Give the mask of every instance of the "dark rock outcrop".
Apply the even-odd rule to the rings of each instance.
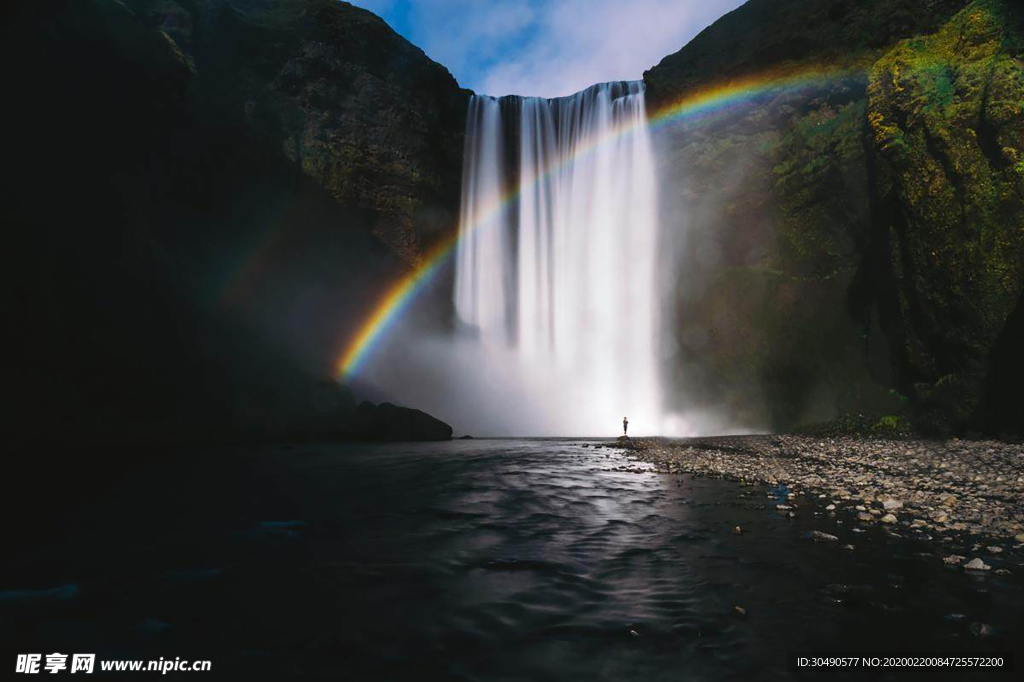
[[[452,435],[451,426],[419,410],[397,406],[387,402],[376,405],[364,401],[356,408],[353,425],[357,437],[364,440],[379,441],[427,441],[450,440]]]
[[[990,0],[867,0],[750,0],[645,74],[650,108],[656,111],[710,86],[748,78],[755,85],[786,77],[791,85],[694,121],[684,118],[659,126],[655,141],[662,159],[664,213],[674,234],[684,235],[672,256],[679,277],[675,290],[676,379],[701,406],[717,405],[750,424],[777,429],[858,413],[891,414],[909,410],[919,425],[931,431],[1020,429],[1006,405],[1022,403],[1020,365],[1006,349],[1016,327],[1007,322],[1021,299],[1022,257],[1019,149],[1022,64],[1020,9],[1013,3]]]

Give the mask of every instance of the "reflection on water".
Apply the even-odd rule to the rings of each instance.
[[[196,454],[126,481],[119,491],[69,517],[67,538],[25,551],[3,569],[0,594],[33,593],[73,583],[79,590],[63,599],[0,600],[0,628],[5,650],[96,652],[102,658],[205,657],[225,676],[272,677],[319,674],[344,679],[668,679],[787,678],[785,651],[815,649],[1003,650],[1017,646],[1021,629],[1021,580],[1015,576],[972,576],[942,567],[941,550],[885,536],[881,530],[855,535],[835,522],[803,511],[793,520],[775,510],[789,492],[658,473],[613,451],[569,441],[511,441],[375,446],[303,446]],[[817,544],[799,539],[811,528],[839,535],[842,542]],[[997,636],[981,640],[971,633],[971,623],[992,624]]]

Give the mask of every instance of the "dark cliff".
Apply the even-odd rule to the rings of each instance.
[[[656,111],[711,84],[752,77],[768,82],[796,74],[795,85],[698,121],[681,120],[661,127],[655,139],[663,162],[663,206],[676,247],[674,372],[692,399],[740,414],[747,423],[778,429],[862,412],[870,422],[887,413],[907,415],[931,432],[982,430],[1018,434],[1023,423],[1021,292],[1024,279],[1024,167],[1021,163],[1024,90],[1021,11],[1014,3],[993,0],[871,1],[750,0],[645,74],[651,107]]]
[[[54,3],[22,3],[9,10],[4,29],[7,128],[5,218],[9,236],[4,308],[13,363],[6,386],[17,408],[10,414],[15,437],[116,441],[315,437],[338,429],[316,421],[317,378],[333,374],[338,351],[383,287],[415,263],[424,249],[456,227],[466,93],[449,74],[372,14],[332,0],[79,0]]]

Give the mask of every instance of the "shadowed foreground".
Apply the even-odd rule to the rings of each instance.
[[[786,486],[742,486],[732,482],[667,473],[596,441],[478,440],[429,444],[288,446],[182,452],[89,477],[51,497],[43,485],[24,495],[45,502],[13,529],[15,549],[0,569],[0,641],[4,652],[95,652],[100,659],[176,657],[212,660],[211,680],[322,675],[352,679],[560,680],[573,679],[788,679],[785,652],[807,650],[1005,651],[1019,645],[1022,600],[1018,548],[984,560],[1013,574],[975,573],[947,566],[929,543],[891,534],[876,523],[855,534],[843,517],[831,517],[799,498],[795,517],[775,506],[788,503]],[[805,540],[812,531],[838,538]]]

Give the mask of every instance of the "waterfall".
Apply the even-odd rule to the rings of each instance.
[[[459,243],[456,256],[454,303],[459,321],[473,332],[483,353],[521,382],[522,398],[544,415],[536,423],[535,434],[585,435],[614,433],[623,416],[629,416],[633,432],[654,433],[661,427],[661,400],[656,351],[660,302],[655,279],[658,236],[654,164],[641,81],[598,84],[574,95],[555,99],[473,96],[467,120]]]

